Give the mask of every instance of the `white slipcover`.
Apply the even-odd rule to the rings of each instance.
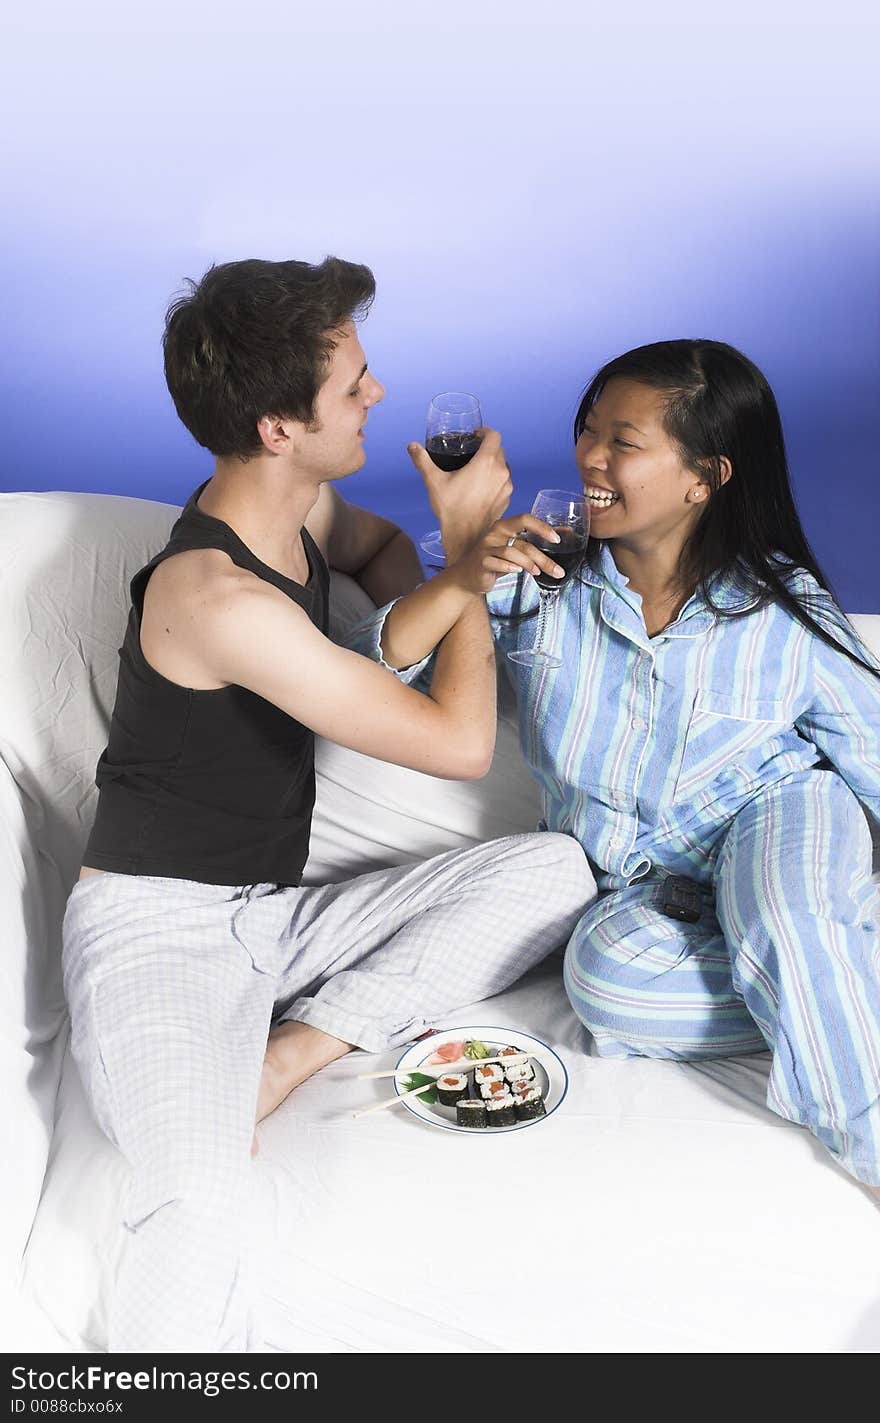
[[[880,1236],[875,1208],[808,1137],[764,1108],[767,1055],[699,1065],[598,1059],[566,1004],[555,959],[532,977],[460,1020],[522,1027],[551,1043],[566,1061],[572,1084],[564,1107],[539,1128],[487,1141],[431,1130],[397,1108],[360,1122],[351,1113],[388,1088],[355,1080],[365,1060],[354,1054],[305,1083],[262,1127],[255,1175],[267,1232],[262,1302],[269,1348],[318,1350],[859,1351],[880,1345]],[[115,1225],[127,1167],[92,1122],[69,1052],[59,969],[60,921],[95,809],[94,766],[106,740],[132,574],[163,546],[177,509],[114,495],[0,494],[0,901],[3,935],[0,1047],[4,1089],[0,1261],[5,1280],[21,1272],[21,1292],[6,1301],[6,1347],[103,1349],[106,1336],[106,1303],[120,1244]],[[318,883],[535,826],[537,795],[521,760],[509,707],[503,710],[493,771],[482,783],[444,783],[319,742],[317,803],[307,880]],[[370,606],[356,584],[334,575],[334,619],[344,625]],[[475,1196],[497,1191],[502,1229],[475,1232]],[[880,652],[880,616],[853,619],[864,637]],[[501,1291],[529,1302],[513,1315],[493,1308]]]

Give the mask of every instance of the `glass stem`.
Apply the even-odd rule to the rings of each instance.
[[[535,651],[544,651],[544,638],[551,606],[555,603],[556,594],[554,590],[539,588],[539,606],[538,621],[534,646]]]

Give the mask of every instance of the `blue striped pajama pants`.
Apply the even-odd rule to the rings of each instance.
[[[872,848],[868,824],[857,798],[836,772],[811,770],[780,779],[742,807],[718,838],[711,884],[705,886],[703,919],[694,925],[666,918],[658,907],[660,884],[653,878],[598,897],[581,918],[565,952],[565,986],[575,1011],[593,1036],[600,1055],[693,1059],[750,1053],[768,1048],[772,1054],[767,1103],[780,1116],[807,1127],[848,1172],[867,1184],[880,1185],[880,896],[871,880]]]
[[[131,1176],[124,1217],[124,1246],[109,1330],[110,1351],[239,1351],[261,1347],[249,1268],[255,1253],[251,1147],[262,1064],[271,1020],[299,1020],[374,1053],[412,1039],[456,1009],[498,993],[567,940],[595,886],[582,849],[575,839],[555,833],[512,837],[324,887],[228,886],[167,878],[102,873],[77,882],[68,901],[63,930],[64,980],[72,1027],[71,1047],[96,1119],[130,1162]]]

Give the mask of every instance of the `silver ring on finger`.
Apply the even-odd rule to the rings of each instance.
[[[517,539],[518,535],[514,534],[507,539],[506,544],[508,548],[512,547],[515,543]]]

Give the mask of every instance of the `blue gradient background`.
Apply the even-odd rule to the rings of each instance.
[[[122,19],[111,5],[33,7],[5,23],[2,66],[5,330],[0,387],[4,440],[1,488],[105,491],[182,502],[212,464],[179,425],[163,383],[159,345],[164,308],[184,276],[198,277],[210,263],[246,256],[320,258],[328,252],[369,263],[377,274],[378,300],[361,336],[372,367],[389,392],[369,423],[367,468],[344,487],[348,497],[392,515],[416,535],[433,520],[403,446],[423,434],[429,396],[449,387],[476,391],[488,422],[501,428],[517,485],[513,507],[528,507],[537,488],[573,478],[570,427],[580,390],[598,364],[629,346],[669,336],[709,336],[739,345],[764,369],[780,400],[801,517],[821,563],[848,611],[880,612],[876,438],[878,374],[878,27],[864,7],[763,4],[708,21],[705,5],[609,6],[610,20],[586,6],[449,3],[436,13],[396,4],[333,3],[323,18],[293,5],[258,0],[246,7],[185,3]]]

